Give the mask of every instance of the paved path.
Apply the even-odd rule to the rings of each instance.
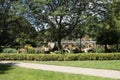
[[[72,67],[62,66],[47,65],[41,64],[27,63],[18,62],[6,61],[0,61],[0,63],[7,64],[5,63],[9,63],[9,64],[21,67],[27,68],[38,69],[51,71],[64,72],[68,73],[81,74],[93,76],[105,77],[108,78],[120,79],[120,71],[111,70],[99,69],[85,68]]]

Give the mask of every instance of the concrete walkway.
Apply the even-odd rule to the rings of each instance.
[[[68,73],[81,74],[93,76],[96,76],[109,78],[120,79],[120,71],[111,70],[99,69],[85,68],[72,67],[62,66],[47,65],[41,64],[27,63],[18,62],[6,61],[0,61],[0,63],[5,64],[13,65],[21,67],[35,69],[46,70],[50,71],[63,72]]]

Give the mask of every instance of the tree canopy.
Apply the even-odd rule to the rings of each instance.
[[[17,42],[17,38],[19,38],[21,33],[24,33],[25,34],[33,37],[34,31],[35,33],[35,28],[33,27],[32,26],[24,17],[16,14],[18,12],[13,11],[16,10],[12,8],[14,7],[13,4],[17,2],[17,0],[13,1],[14,0],[1,0],[0,3],[0,19],[1,17],[0,22],[0,49],[1,51],[1,46],[13,46],[18,45],[21,43]]]
[[[22,45],[26,43],[30,43],[36,41],[48,42],[50,41],[55,42],[57,41],[59,49],[61,49],[61,40],[67,37],[67,38],[71,39],[81,38],[86,34],[92,37],[96,40],[98,40],[98,43],[105,45],[118,44],[120,39],[119,37],[120,35],[120,25],[119,27],[120,21],[120,1],[118,0],[0,0],[0,19],[1,17],[0,24],[0,46],[11,45],[18,43]]]
[[[29,6],[29,7],[31,11],[34,16],[35,19],[41,23],[40,25],[44,26],[46,29],[50,29],[50,33],[53,34],[49,37],[51,37],[51,40],[59,42],[58,43],[60,49],[61,45],[61,40],[72,33],[75,28],[76,27],[81,25],[85,22],[86,22],[88,17],[91,16],[96,16],[101,15],[100,18],[104,17],[100,14],[104,14],[102,13],[107,11],[105,11],[106,4],[110,3],[109,2],[109,0],[104,1],[100,0],[102,1],[92,0],[43,0],[45,1],[41,0],[34,0],[33,2],[32,0]]]

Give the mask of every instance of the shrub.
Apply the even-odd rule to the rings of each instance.
[[[37,54],[44,52],[45,51],[40,50],[40,48],[36,48],[35,51],[36,55]]]
[[[98,47],[96,50],[97,53],[104,53],[105,51],[103,47]]]
[[[66,61],[69,61],[74,60],[72,61],[78,60],[78,58],[79,54],[66,54],[64,57],[65,62]]]
[[[91,53],[87,54],[86,53],[78,54],[7,54],[1,53],[0,56],[0,60],[21,60],[36,61],[70,61],[83,60],[81,61],[86,60],[120,60],[120,53],[93,53],[95,54]]]
[[[22,48],[20,48],[19,50],[18,48],[18,53],[26,53],[27,52],[26,49]]]
[[[13,48],[5,48],[4,50],[3,48],[3,53],[17,53],[17,50]]]
[[[28,44],[27,43],[24,47],[27,51],[27,53],[35,53],[35,48]]]

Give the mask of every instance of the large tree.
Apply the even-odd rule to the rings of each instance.
[[[109,4],[107,8],[106,7],[107,10],[106,11],[108,12],[104,13],[104,17],[101,22],[102,26],[100,30],[101,30],[101,34],[100,32],[97,39],[99,41],[97,42],[103,45],[105,45],[105,52],[107,52],[108,48],[107,50],[107,45],[119,44],[117,43],[119,43],[120,35],[119,36],[120,33],[118,24],[119,20],[119,15],[120,11],[119,10],[119,6],[120,2],[117,1],[116,3],[116,0],[112,2],[110,6]]]
[[[0,22],[0,52],[1,50],[1,46],[10,46],[14,45],[15,46],[17,42],[19,45],[18,38],[22,38],[21,35],[23,33],[29,36],[30,39],[31,37],[34,38],[35,28],[33,28],[29,22],[25,19],[26,18],[18,14],[20,12],[16,12],[15,9],[15,8],[19,6],[15,6],[12,4],[14,4],[18,1],[16,0],[0,0],[0,19],[1,17]]]
[[[30,5],[29,4],[30,9],[33,14],[35,19],[41,24],[39,25],[43,25],[47,30],[49,28],[50,29],[51,37],[53,40],[58,42],[58,45],[61,50],[61,40],[65,37],[71,34],[75,28],[76,26],[80,26],[81,25],[85,22],[86,22],[87,19],[89,15],[97,15],[103,11],[104,11],[103,6],[104,8],[104,4],[105,6],[109,0],[104,1],[102,0],[99,1],[95,0],[33,0],[35,1],[30,0],[32,1]],[[100,2],[103,1],[103,3]]]
[[[8,15],[10,7],[10,5],[8,1],[4,0],[0,0],[0,19],[1,17],[0,22],[0,49],[1,51],[1,46],[7,43],[8,41],[9,43],[9,35],[7,31],[8,28],[10,23],[9,24],[11,16],[12,15]]]

